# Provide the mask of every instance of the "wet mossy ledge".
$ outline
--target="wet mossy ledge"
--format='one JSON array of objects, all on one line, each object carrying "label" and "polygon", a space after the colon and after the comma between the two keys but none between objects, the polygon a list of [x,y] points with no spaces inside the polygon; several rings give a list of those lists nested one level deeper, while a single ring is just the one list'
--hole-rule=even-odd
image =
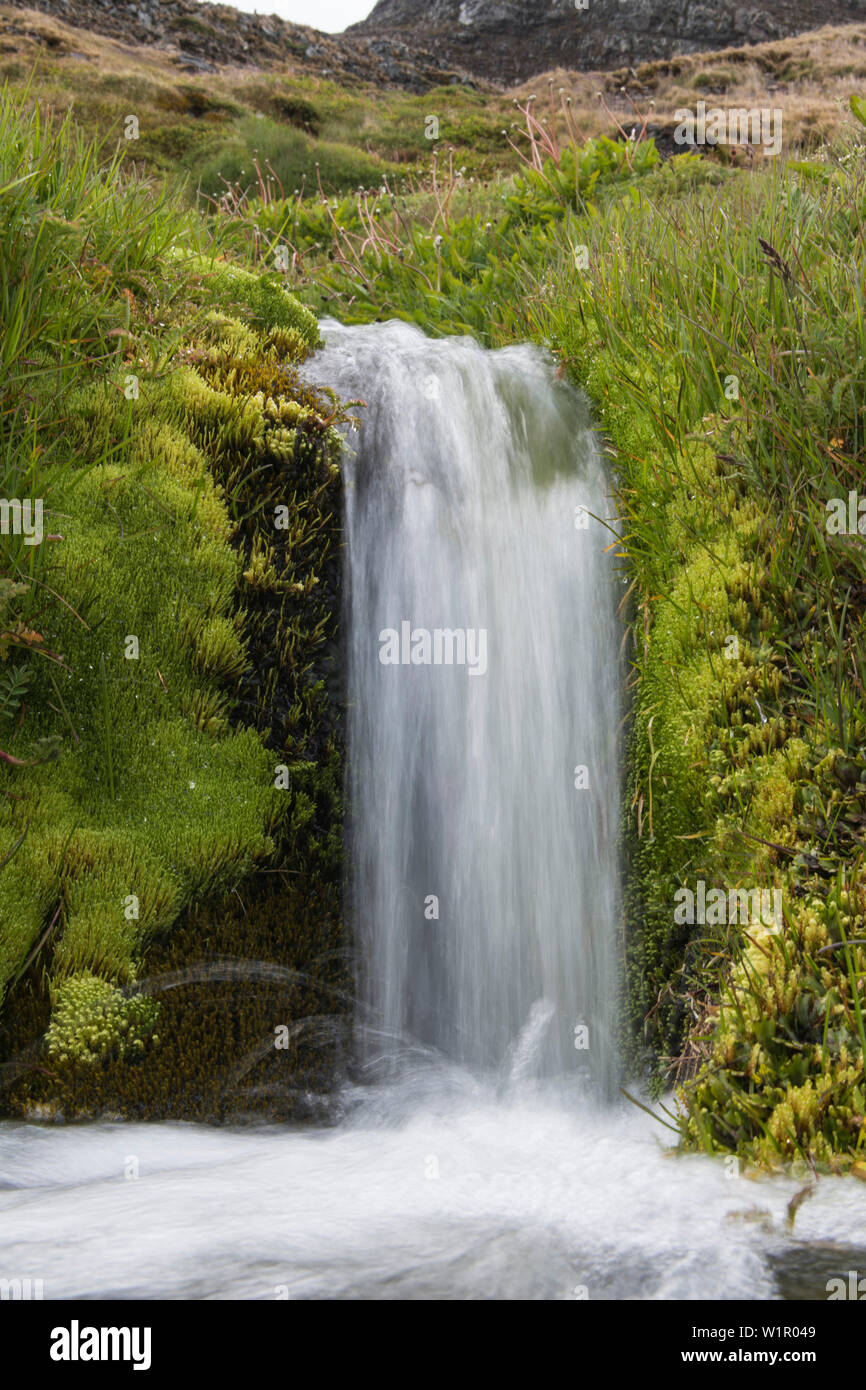
[{"label": "wet mossy ledge", "polygon": [[[158,248],[100,246],[105,195],[130,196],[116,169],[99,173],[86,206],[51,207],[49,158],[71,168],[80,149],[72,133],[29,154],[45,156],[45,218],[50,212],[84,257],[89,239],[108,285],[102,356],[86,340],[70,368],[33,375],[29,408],[5,420],[4,444],[18,462],[4,494],[44,499],[45,535],[39,548],[4,534],[0,847],[0,1110],[7,1115],[70,1119],[100,1115],[217,1119],[244,1113],[283,1116],[317,1113],[341,1051],[347,1000],[341,894],[343,753],[340,631],[342,407],[303,380],[299,368],[319,343],[317,321],[272,275],[255,273],[184,244],[184,224]],[[25,451],[37,423],[39,448]],[[0,139],[9,174],[16,163]]]},{"label": "wet mossy ledge", "polygon": [[630,607],[633,682],[624,831],[630,854],[626,909],[625,1048],[635,1074],[648,1075],[657,1094],[675,1084],[683,1142],[710,1153],[735,1153],[751,1165],[866,1174],[858,1158],[864,1115],[863,998],[866,886],[859,877],[858,833],[863,811],[866,723],[853,716],[846,748],[836,746],[832,718],[824,719],[789,651],[821,645],[821,619],[779,564],[776,525],[729,463],[730,428],[708,420],[713,445],[683,440],[677,486],[640,410],[612,406],[605,366],[597,358],[589,384],[599,403],[607,397],[604,419],[619,456],[639,457],[667,486],[644,497],[668,560]]}]

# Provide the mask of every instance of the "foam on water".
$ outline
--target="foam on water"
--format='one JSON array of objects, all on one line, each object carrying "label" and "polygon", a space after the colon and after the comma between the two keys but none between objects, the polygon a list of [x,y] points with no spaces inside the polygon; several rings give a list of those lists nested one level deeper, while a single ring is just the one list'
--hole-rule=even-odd
[{"label": "foam on water", "polygon": [[[560,1093],[496,1096],[464,1073],[376,1088],[334,1130],[228,1132],[176,1125],[3,1126],[1,1140],[5,1188],[0,1191],[0,1274],[44,1279],[46,1297],[273,1298],[285,1289],[291,1298],[572,1299],[585,1289],[591,1299],[778,1298],[777,1269],[807,1253],[811,1261],[804,1286],[809,1296],[822,1297],[827,1277],[864,1264],[866,1213],[857,1183],[824,1178],[797,1215],[796,1240],[788,1233],[786,1206],[803,1179],[729,1180],[722,1161],[665,1155],[654,1122],[633,1110],[564,1105]],[[138,1179],[125,1178],[133,1155],[138,1160]]]}]

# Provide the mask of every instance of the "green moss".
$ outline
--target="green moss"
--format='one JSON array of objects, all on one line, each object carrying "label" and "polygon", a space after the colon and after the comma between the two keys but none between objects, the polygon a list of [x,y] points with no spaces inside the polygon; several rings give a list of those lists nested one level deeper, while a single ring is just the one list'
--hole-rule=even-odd
[{"label": "green moss", "polygon": [[[803,902],[787,915],[783,933],[753,927],[722,992],[710,1053],[697,1078],[682,1093],[684,1139],[690,1144],[710,1151],[734,1148],[760,1166],[779,1167],[796,1158],[838,1172],[849,1166],[858,1150],[864,1107],[863,1041],[857,1018],[857,981],[866,965],[866,953],[854,945],[848,954],[850,969],[841,975],[834,967],[833,948],[852,928],[854,900],[846,890],[843,905],[829,908],[819,897]],[[861,891],[854,910],[864,910],[866,896]]]},{"label": "green moss", "polygon": [[159,1038],[155,1031],[159,1010],[158,1001],[141,997],[126,997],[104,980],[85,972],[63,981],[57,986],[54,1016],[46,1034],[46,1050],[49,1057],[59,1063],[91,1064],[113,1053],[127,1060],[136,1060],[148,1045],[158,1046]]},{"label": "green moss", "polygon": [[241,306],[265,330],[283,329],[294,333],[308,351],[319,345],[318,325],[314,315],[283,289],[274,275],[253,273],[242,268],[218,263],[207,277],[208,290],[212,299],[224,307]]}]

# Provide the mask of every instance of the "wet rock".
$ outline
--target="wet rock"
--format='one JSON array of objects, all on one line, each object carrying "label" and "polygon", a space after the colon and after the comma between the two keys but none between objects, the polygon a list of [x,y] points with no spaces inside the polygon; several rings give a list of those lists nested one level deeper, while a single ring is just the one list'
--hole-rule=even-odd
[{"label": "wet rock", "polygon": [[863,1248],[829,1241],[817,1241],[813,1243],[803,1242],[785,1250],[771,1253],[769,1259],[781,1299],[785,1300],[826,1302],[828,1298],[828,1286],[831,1280],[842,1280],[843,1286],[848,1284],[849,1271],[866,1269],[866,1252]]}]

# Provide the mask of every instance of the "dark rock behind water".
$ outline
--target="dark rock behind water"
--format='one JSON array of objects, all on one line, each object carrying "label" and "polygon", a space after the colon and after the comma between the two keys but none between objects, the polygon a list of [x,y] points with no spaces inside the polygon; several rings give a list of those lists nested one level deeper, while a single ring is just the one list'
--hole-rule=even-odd
[{"label": "dark rock behind water", "polygon": [[765,0],[762,4],[710,3],[704,0],[565,0],[379,0],[369,17],[346,31],[348,35],[396,36],[408,43],[420,43],[471,72],[499,82],[517,82],[557,67],[584,70],[604,69],[690,53],[776,40],[826,24],[849,24],[864,18],[866,0]]}]

